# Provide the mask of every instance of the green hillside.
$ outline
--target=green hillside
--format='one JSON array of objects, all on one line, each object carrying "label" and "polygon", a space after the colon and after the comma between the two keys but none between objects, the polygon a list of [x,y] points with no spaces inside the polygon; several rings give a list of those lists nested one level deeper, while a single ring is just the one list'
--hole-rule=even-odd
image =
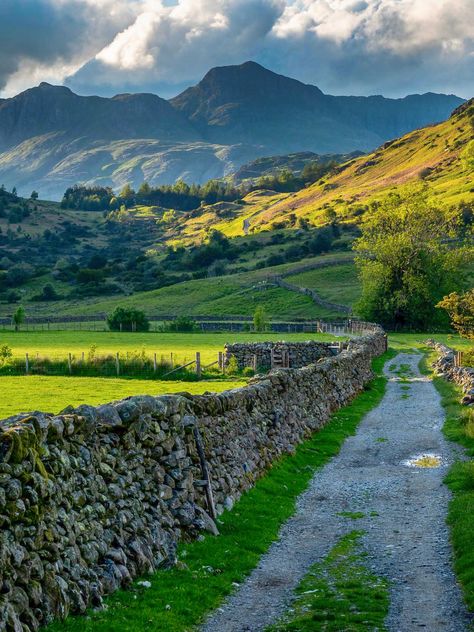
[{"label": "green hillside", "polygon": [[370,208],[371,203],[378,201],[391,192],[400,191],[409,184],[426,183],[434,202],[443,207],[465,203],[471,205],[474,201],[474,183],[472,177],[474,166],[474,101],[471,100],[456,110],[446,122],[416,130],[398,139],[386,143],[370,154],[359,157],[335,168],[333,172],[312,185],[296,193],[274,194],[269,191],[255,192],[246,197],[240,212],[230,219],[222,218],[213,207],[206,207],[198,220],[190,219],[185,221],[181,227],[182,234],[196,236],[212,226],[230,236],[243,235],[245,231],[259,231],[271,229],[277,223],[293,226],[296,218],[303,218],[318,225],[324,224],[329,213],[335,212],[340,221],[360,221],[360,217]]},{"label": "green hillside", "polygon": [[[270,316],[277,318],[319,318],[343,316],[337,311],[330,311],[315,304],[310,297],[275,286],[271,283],[271,276],[287,273],[304,265],[325,264],[350,258],[350,253],[340,253],[318,257],[308,258],[298,262],[218,277],[191,280],[150,291],[138,292],[128,296],[88,297],[50,302],[25,303],[27,314],[39,316],[110,313],[117,305],[138,306],[151,315],[164,315],[183,314],[191,316],[206,315],[230,316],[235,315],[253,315],[257,305],[262,304]],[[324,298],[336,297],[343,304],[350,305],[357,291],[357,285],[354,281],[355,269],[352,264],[343,264],[306,272],[304,276],[312,279],[311,287],[320,290]],[[0,307],[0,315],[12,314],[12,305],[3,303]],[[288,281],[296,282],[291,276]]]}]

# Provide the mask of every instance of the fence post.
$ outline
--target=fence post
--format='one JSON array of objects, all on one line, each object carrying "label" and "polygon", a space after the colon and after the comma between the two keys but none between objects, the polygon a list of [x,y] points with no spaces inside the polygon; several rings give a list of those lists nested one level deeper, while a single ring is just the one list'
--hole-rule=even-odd
[{"label": "fence post", "polygon": [[72,360],[71,353],[68,353],[68,364],[69,374],[72,374]]},{"label": "fence post", "polygon": [[116,373],[118,377],[120,373],[120,367],[119,354],[117,351],[116,356]]},{"label": "fence post", "polygon": [[201,356],[200,352],[196,352],[196,373],[199,379],[201,376]]},{"label": "fence post", "polygon": [[220,351],[218,353],[218,366],[220,371],[223,371],[223,365],[224,367],[223,358],[223,353],[224,352]]},{"label": "fence post", "polygon": [[156,373],[157,369],[157,355],[158,354],[154,353],[153,366],[154,373]]},{"label": "fence post", "polygon": [[29,372],[29,356],[27,352],[25,355],[25,372],[27,376]]},{"label": "fence post", "polygon": [[174,368],[174,355],[172,351],[170,354],[170,362],[171,368]]},{"label": "fence post", "polygon": [[82,362],[83,365],[85,362],[85,352],[83,351],[81,356]]}]

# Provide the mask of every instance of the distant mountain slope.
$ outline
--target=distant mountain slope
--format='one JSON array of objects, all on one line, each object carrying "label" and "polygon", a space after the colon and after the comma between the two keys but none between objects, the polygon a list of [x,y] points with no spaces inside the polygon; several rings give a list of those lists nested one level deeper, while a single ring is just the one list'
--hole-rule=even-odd
[{"label": "distant mountain slope", "polygon": [[43,198],[59,199],[67,187],[77,182],[98,183],[119,188],[128,182],[137,188],[145,179],[151,184],[170,183],[181,177],[190,182],[201,182],[226,175],[258,157],[295,152],[340,153],[371,149],[387,140],[419,126],[445,119],[463,100],[452,95],[416,95],[396,100],[379,97],[335,97],[323,94],[318,88],[274,73],[252,62],[243,65],[212,69],[200,83],[168,102],[153,94],[124,94],[110,98],[78,96],[68,89],[43,83],[10,99],[0,99],[0,182],[11,188],[15,185],[21,194],[28,196],[32,189],[38,190]]},{"label": "distant mountain slope", "polygon": [[184,116],[177,111],[165,100],[153,94],[123,94],[110,98],[77,96],[68,88],[42,83],[38,87],[30,89],[10,99],[6,99],[0,102],[0,149],[9,148],[31,138],[60,132],[70,139],[86,137],[92,140],[116,140],[136,138],[152,138],[168,141],[191,141],[200,140],[200,136]]},{"label": "distant mountain slope", "polygon": [[298,152],[290,154],[262,157],[248,163],[242,165],[237,171],[232,174],[232,180],[236,183],[241,183],[247,180],[255,180],[262,176],[274,175],[283,170],[289,170],[296,174],[300,174],[306,165],[316,162],[323,163],[328,163],[332,161],[339,163],[344,162],[360,154],[362,152],[356,152],[348,155],[332,154],[320,155],[313,152]]},{"label": "distant mountain slope", "polygon": [[398,191],[405,186],[425,182],[435,203],[441,206],[463,203],[474,205],[474,98],[456,109],[447,121],[414,131],[396,140],[387,142],[371,154],[362,156],[337,167],[333,172],[312,185],[296,193],[282,194],[268,191],[254,192],[244,199],[245,204],[230,218],[223,218],[210,207],[203,207],[199,227],[193,217],[187,220],[180,229],[182,235],[196,240],[211,227],[221,231],[230,236],[242,235],[249,231],[261,231],[283,223],[292,226],[297,218],[305,218],[317,224],[325,223],[328,211],[334,211],[341,221],[356,221],[365,212],[370,202],[379,200],[389,193]]},{"label": "distant mountain slope", "polygon": [[430,93],[397,99],[387,99],[381,96],[361,97],[342,97],[326,95],[318,88],[275,73],[254,62],[247,62],[239,66],[212,68],[197,86],[188,89],[171,101],[172,105],[190,119],[205,138],[213,142],[224,144],[258,142],[278,152],[290,152],[308,150],[320,153],[343,153],[359,150],[367,151],[387,140],[427,124],[444,120],[463,100],[453,95],[442,95]]}]

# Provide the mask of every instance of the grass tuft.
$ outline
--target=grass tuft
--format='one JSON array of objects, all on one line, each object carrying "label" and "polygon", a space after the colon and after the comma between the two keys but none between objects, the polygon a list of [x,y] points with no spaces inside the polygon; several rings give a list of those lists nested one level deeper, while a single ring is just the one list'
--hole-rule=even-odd
[{"label": "grass tuft", "polygon": [[314,565],[298,587],[295,599],[290,610],[281,622],[269,628],[267,632],[313,632],[318,629],[329,632],[356,631],[364,632],[385,630],[384,621],[388,613],[389,602],[388,583],[385,579],[376,576],[367,569],[364,563],[365,553],[362,548],[360,540],[364,532],[355,530],[340,539],[324,560]]}]

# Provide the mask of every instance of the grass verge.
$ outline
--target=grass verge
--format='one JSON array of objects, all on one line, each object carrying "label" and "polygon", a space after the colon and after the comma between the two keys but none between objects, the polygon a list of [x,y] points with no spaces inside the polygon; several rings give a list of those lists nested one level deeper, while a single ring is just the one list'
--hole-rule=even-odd
[{"label": "grass verge", "polygon": [[454,554],[454,570],[462,586],[465,600],[469,609],[474,612],[474,459],[474,409],[469,409],[460,405],[461,391],[456,385],[441,378],[434,376],[433,382],[441,397],[442,404],[446,413],[446,419],[443,431],[447,439],[459,443],[465,448],[468,460],[456,462],[451,468],[445,480],[453,494],[450,502],[447,521],[450,528],[451,538]]},{"label": "grass verge", "polygon": [[308,632],[318,630],[329,632],[339,632],[346,629],[355,632],[381,631],[385,630],[384,621],[388,613],[389,603],[388,581],[376,576],[367,569],[364,563],[365,553],[360,543],[363,531],[354,530],[339,540],[324,560],[314,565],[298,587],[295,599],[287,615],[277,624],[269,628],[267,632]]},{"label": "grass verge", "polygon": [[205,618],[255,567],[260,557],[277,537],[281,524],[294,514],[296,497],[306,488],[316,469],[321,467],[338,452],[346,437],[355,433],[357,426],[366,413],[380,402],[385,392],[386,378],[381,375],[384,362],[395,354],[392,350],[372,362],[377,376],[352,403],[335,413],[324,428],[298,447],[293,455],[281,458],[267,474],[240,500],[231,512],[226,512],[221,518],[220,537],[205,536],[201,541],[182,543],[179,548],[180,565],[169,570],[161,570],[146,579],[152,584],[147,588],[136,582],[130,590],[118,592],[108,597],[106,610],[56,623],[48,628],[49,632],[147,632],[164,629],[168,632],[185,632]]}]

